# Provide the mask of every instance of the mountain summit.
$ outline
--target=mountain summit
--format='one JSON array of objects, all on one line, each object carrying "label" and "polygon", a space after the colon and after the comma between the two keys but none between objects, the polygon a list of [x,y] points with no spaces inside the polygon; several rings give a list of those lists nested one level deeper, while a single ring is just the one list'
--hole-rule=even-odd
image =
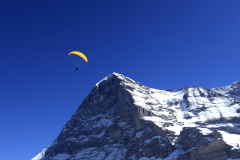
[{"label": "mountain summit", "polygon": [[229,158],[240,158],[240,81],[234,83],[230,86],[210,89],[206,89],[201,87],[191,86],[176,90],[158,90],[147,87],[129,78],[117,73],[113,73],[97,83],[89,94],[84,100],[77,110],[67,122],[59,135],[50,146],[39,153],[31,160],[118,160],[136,160],[134,159],[146,160],[221,160]]}]

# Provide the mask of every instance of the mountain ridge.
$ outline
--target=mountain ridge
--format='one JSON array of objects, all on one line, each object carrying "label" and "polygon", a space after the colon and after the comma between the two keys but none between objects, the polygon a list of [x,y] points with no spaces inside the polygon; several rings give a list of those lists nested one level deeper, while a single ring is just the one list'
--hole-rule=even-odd
[{"label": "mountain ridge", "polygon": [[[176,90],[167,91],[154,89],[143,85],[129,78],[114,72],[100,81],[99,81],[84,100],[77,110],[68,121],[59,135],[47,149],[41,160],[51,160],[58,159],[62,160],[93,159],[142,159],[147,158],[154,159],[193,159],[192,156],[196,159],[206,159],[207,153],[211,155],[208,159],[214,158],[215,151],[210,148],[211,154],[201,150],[202,145],[206,143],[213,147],[218,146],[218,153],[224,155],[219,158],[228,158],[240,157],[240,134],[240,102],[237,97],[240,96],[239,87],[239,81],[235,82],[229,87],[228,92],[221,92],[222,88],[207,89],[195,86],[190,86]],[[224,138],[211,138],[218,135],[227,135],[231,134],[239,138],[236,143],[231,141],[225,143]],[[185,146],[186,139],[191,139],[191,143],[199,144],[190,148]],[[183,134],[190,132],[199,138],[199,142],[195,142],[191,136]]]}]

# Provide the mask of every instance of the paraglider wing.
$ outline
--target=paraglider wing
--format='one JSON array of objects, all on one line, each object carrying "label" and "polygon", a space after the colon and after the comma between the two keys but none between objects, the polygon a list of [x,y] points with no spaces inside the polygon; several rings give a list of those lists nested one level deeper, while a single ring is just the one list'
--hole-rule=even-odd
[{"label": "paraglider wing", "polygon": [[73,51],[71,52],[67,55],[74,54],[80,56],[82,58],[87,62],[88,62],[88,60],[86,56],[82,53],[78,51]]}]

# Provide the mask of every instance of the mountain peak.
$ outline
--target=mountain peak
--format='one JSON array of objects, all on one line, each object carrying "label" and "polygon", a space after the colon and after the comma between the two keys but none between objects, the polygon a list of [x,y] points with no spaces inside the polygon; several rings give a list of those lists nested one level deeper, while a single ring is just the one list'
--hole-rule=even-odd
[{"label": "mountain peak", "polygon": [[114,72],[113,73],[105,77],[97,83],[96,84],[96,85],[94,86],[99,87],[99,85],[103,84],[110,80],[115,79],[122,81],[130,81],[134,83],[138,83],[133,80],[129,78],[124,76],[124,75]]},{"label": "mountain peak", "polygon": [[96,83],[95,87],[96,85],[97,87],[101,84],[104,83],[113,77],[118,77],[116,78],[122,79],[124,76],[115,72],[113,72],[113,73],[105,77],[97,83]]},{"label": "mountain peak", "polygon": [[239,80],[233,83],[232,86],[236,88],[240,88],[240,78]]},{"label": "mountain peak", "polygon": [[237,81],[230,85],[226,86],[218,87],[210,89],[215,92],[219,93],[223,95],[230,96],[239,100],[240,100],[239,94],[240,92],[240,80]]}]

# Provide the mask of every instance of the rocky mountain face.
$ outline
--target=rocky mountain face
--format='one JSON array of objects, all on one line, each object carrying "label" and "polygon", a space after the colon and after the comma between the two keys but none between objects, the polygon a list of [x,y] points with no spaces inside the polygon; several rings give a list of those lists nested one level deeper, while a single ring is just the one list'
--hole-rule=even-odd
[{"label": "rocky mountain face", "polygon": [[206,89],[201,87],[191,86],[177,90],[159,90],[150,88],[143,85],[120,74],[113,73],[96,84],[90,93],[72,116],[67,122],[59,135],[50,146],[31,160],[118,160],[213,160],[240,159],[240,81],[234,83],[230,86],[210,89]]}]

